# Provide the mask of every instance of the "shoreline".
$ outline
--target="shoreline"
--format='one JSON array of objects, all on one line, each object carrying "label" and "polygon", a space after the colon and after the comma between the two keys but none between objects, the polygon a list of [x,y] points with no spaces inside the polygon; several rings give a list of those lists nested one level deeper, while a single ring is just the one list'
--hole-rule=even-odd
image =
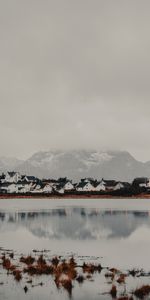
[{"label": "shoreline", "polygon": [[7,194],[0,194],[0,199],[9,199],[13,198],[18,199],[26,199],[24,198],[31,199],[53,199],[91,199],[131,199],[150,199],[150,194],[142,193],[140,194],[127,196],[125,195],[120,195],[122,196],[107,194],[109,195],[87,194],[65,194],[61,195],[53,194],[42,194],[44,195],[38,194],[31,195],[27,194],[25,195]]}]

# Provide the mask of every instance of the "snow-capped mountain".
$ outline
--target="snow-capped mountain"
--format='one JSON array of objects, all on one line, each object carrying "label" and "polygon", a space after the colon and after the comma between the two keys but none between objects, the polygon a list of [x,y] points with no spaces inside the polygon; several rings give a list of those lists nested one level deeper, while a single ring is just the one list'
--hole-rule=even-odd
[{"label": "snow-capped mountain", "polygon": [[19,171],[23,174],[32,175],[36,176],[40,178],[56,178],[65,176],[74,180],[77,180],[84,177],[93,177],[99,179],[104,178],[108,179],[112,179],[128,181],[132,181],[135,177],[144,176],[150,177],[150,162],[145,163],[138,161],[129,153],[125,151],[80,151],[58,151],[38,152],[33,155],[28,159],[23,161],[15,159],[0,158],[0,171],[12,170]]}]

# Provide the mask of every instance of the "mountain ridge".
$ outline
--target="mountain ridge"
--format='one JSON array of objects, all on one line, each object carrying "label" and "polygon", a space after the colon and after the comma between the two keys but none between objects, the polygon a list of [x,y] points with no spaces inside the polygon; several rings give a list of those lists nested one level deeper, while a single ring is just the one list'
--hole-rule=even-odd
[{"label": "mountain ridge", "polygon": [[72,150],[68,151],[40,151],[33,154],[32,156],[25,160],[19,160],[15,158],[10,158],[0,157],[0,172],[13,171],[18,171],[23,174],[36,176],[40,178],[52,178],[67,177],[72,179],[77,180],[84,177],[103,178],[113,179],[131,182],[135,177],[139,177],[143,176],[150,177],[150,161],[146,162],[141,162],[136,159],[127,151],[104,151],[88,150],[90,151],[82,150]]}]

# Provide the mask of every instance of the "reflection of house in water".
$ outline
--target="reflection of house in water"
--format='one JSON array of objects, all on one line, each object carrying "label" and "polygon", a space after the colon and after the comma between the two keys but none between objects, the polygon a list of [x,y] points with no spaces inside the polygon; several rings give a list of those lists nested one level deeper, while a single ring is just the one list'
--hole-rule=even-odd
[{"label": "reflection of house in water", "polygon": [[66,207],[68,208],[53,209],[45,211],[29,212],[0,212],[0,232],[4,229],[8,228],[12,231],[18,228],[25,228],[31,233],[36,236],[42,236],[51,239],[94,239],[96,240],[104,237],[108,239],[117,238],[126,238],[143,225],[150,227],[150,211],[140,211],[116,210],[103,210],[94,208],[74,207]]},{"label": "reflection of house in water", "polygon": [[106,215],[132,215],[140,217],[148,217],[149,215],[149,211],[137,211],[121,210],[116,210],[118,211],[112,210],[107,210],[103,213]]},{"label": "reflection of house in water", "polygon": [[4,221],[15,222],[19,221],[20,220],[32,220],[41,217],[45,218],[46,217],[53,217],[57,216],[61,217],[66,217],[75,214],[79,215],[82,217],[88,216],[86,217],[90,218],[94,216],[98,217],[105,216],[111,216],[128,215],[126,216],[132,215],[136,217],[144,218],[150,216],[150,211],[139,211],[119,210],[103,210],[105,211],[98,209],[89,209],[74,207],[76,208],[54,209],[53,209],[49,211],[25,212],[16,212],[12,213],[6,212],[8,213],[1,212],[0,215],[0,220]]}]

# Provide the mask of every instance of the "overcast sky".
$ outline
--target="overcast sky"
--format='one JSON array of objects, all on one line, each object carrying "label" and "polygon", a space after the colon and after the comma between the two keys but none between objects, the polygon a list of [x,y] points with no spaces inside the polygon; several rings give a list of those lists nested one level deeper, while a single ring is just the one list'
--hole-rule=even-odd
[{"label": "overcast sky", "polygon": [[150,160],[150,0],[75,0],[0,0],[0,136],[1,140],[0,155],[13,156],[20,158],[27,158],[36,151],[54,149],[99,149],[104,148],[126,150],[140,160]]}]

